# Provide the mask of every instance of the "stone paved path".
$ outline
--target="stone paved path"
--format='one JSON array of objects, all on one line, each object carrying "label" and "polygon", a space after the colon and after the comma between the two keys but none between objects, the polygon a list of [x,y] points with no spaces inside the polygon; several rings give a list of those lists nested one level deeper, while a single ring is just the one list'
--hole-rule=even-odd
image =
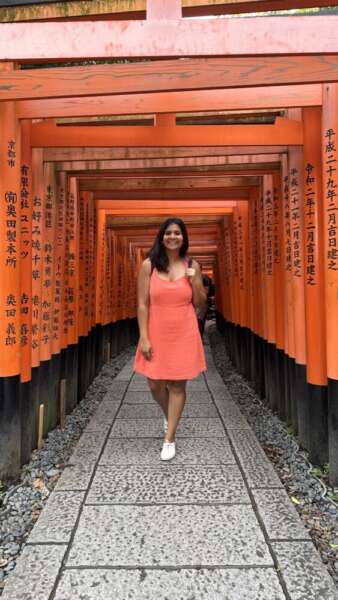
[{"label": "stone paved path", "polygon": [[231,399],[212,361],[210,350],[206,345],[209,372],[188,384],[188,399],[177,437],[177,456],[171,463],[161,463],[159,457],[161,446],[163,421],[142,377],[133,374],[129,363],[113,381],[111,388],[88,425],[70,461],[33,530],[16,568],[5,589],[3,600],[203,600],[338,600],[338,594],[309,537],[275,473],[245,419]]}]

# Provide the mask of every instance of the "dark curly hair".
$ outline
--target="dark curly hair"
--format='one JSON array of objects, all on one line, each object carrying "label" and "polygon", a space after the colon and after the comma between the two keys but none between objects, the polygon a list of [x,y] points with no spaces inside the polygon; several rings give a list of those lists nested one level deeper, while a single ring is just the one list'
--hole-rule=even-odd
[{"label": "dark curly hair", "polygon": [[168,272],[168,267],[169,263],[167,254],[165,248],[162,243],[165,231],[170,225],[175,224],[180,227],[183,237],[183,243],[179,251],[179,255],[183,258],[185,257],[189,247],[189,241],[186,227],[183,221],[177,217],[170,217],[163,222],[160,227],[152,247],[149,252],[148,257],[150,258],[152,270],[155,268],[160,272]]}]

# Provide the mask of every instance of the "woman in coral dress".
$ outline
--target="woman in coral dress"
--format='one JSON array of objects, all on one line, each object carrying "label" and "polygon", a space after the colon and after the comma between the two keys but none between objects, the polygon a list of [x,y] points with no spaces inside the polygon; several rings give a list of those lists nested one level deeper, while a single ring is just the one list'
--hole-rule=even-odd
[{"label": "woman in coral dress", "polygon": [[187,230],[182,220],[178,218],[169,218],[161,226],[147,259],[143,262],[138,279],[138,318],[140,337],[134,363],[134,370],[147,377],[151,393],[163,410],[165,417],[165,437],[161,455],[161,460],[169,460],[175,456],[175,433],[186,401],[186,381],[195,377],[201,372],[206,370],[204,351],[194,308],[203,306],[207,300],[198,263],[194,261],[188,266],[187,252],[189,245]]}]

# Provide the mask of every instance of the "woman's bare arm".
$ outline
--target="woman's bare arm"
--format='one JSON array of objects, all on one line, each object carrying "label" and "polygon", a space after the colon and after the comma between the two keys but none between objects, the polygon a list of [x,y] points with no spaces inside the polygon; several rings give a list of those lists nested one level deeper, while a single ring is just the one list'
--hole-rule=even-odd
[{"label": "woman's bare arm", "polygon": [[140,336],[140,349],[145,358],[149,360],[151,359],[152,351],[148,336],[148,324],[149,302],[149,293],[151,270],[151,263],[149,259],[146,259],[142,264],[138,278],[138,299],[137,314]]},{"label": "woman's bare arm", "polygon": [[195,274],[189,278],[192,287],[193,303],[196,308],[204,309],[207,301],[207,296],[204,288],[203,283],[201,272],[199,265],[194,259],[192,262],[192,268],[195,269]]}]

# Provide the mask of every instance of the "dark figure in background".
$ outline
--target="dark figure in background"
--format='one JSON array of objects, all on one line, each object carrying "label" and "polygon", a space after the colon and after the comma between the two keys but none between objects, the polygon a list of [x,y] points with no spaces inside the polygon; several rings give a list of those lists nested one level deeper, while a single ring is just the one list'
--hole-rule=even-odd
[{"label": "dark figure in background", "polygon": [[204,333],[205,323],[207,316],[208,310],[210,306],[210,298],[212,294],[213,289],[213,285],[211,279],[206,275],[202,275],[203,286],[207,296],[207,301],[205,305],[202,309],[197,309],[196,311],[198,320],[198,324],[201,337],[202,337]]}]

